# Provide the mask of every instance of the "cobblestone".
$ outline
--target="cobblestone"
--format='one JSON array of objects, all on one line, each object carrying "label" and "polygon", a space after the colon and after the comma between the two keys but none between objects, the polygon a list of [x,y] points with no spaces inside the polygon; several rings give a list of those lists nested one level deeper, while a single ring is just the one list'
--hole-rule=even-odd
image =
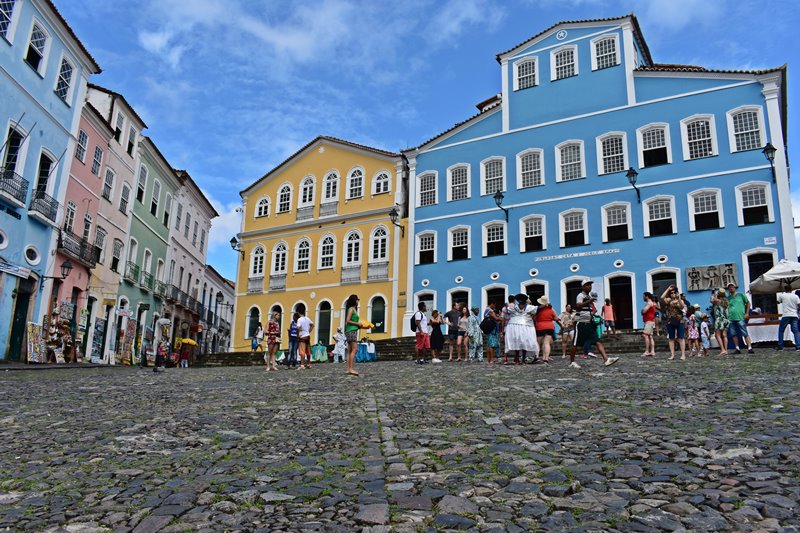
[{"label": "cobblestone", "polygon": [[760,349],[757,356],[695,359],[680,363],[627,357],[610,370],[591,360],[580,370],[569,370],[560,359],[550,366],[503,367],[472,364],[417,365],[397,361],[358,366],[362,377],[347,380],[337,365],[317,365],[310,371],[265,373],[262,367],[173,370],[160,374],[137,369],[0,372],[0,529],[39,531],[418,531],[459,530],[504,532],[527,531],[800,531],[800,357]]}]

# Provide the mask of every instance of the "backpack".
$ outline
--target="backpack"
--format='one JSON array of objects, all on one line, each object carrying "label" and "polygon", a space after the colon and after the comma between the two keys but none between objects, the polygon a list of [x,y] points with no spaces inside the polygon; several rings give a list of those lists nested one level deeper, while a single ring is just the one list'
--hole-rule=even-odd
[{"label": "backpack", "polygon": [[416,315],[419,311],[414,313],[410,319],[410,328],[412,332],[417,332]]},{"label": "backpack", "polygon": [[484,334],[490,334],[495,329],[496,325],[496,321],[490,317],[486,316],[479,325],[479,327]]}]

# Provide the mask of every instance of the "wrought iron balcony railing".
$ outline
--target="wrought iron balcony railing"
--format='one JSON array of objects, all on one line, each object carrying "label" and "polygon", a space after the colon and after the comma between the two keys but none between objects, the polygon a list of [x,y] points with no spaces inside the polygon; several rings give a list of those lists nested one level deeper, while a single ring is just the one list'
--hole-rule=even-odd
[{"label": "wrought iron balcony railing", "polygon": [[373,263],[368,264],[368,272],[367,279],[368,281],[385,280],[389,280],[389,265],[388,260],[387,262]]},{"label": "wrought iron balcony railing", "polygon": [[55,226],[58,212],[59,203],[52,197],[43,191],[37,190],[33,192],[31,203],[29,207],[29,215],[42,221],[47,224]]},{"label": "wrought iron balcony railing", "polygon": [[361,266],[359,265],[357,266],[348,266],[342,267],[341,274],[341,284],[357,283],[361,283]]},{"label": "wrought iron balcony railing", "polygon": [[124,275],[124,279],[129,282],[134,284],[138,282],[139,278],[139,274],[140,270],[138,265],[128,260],[126,267]]},{"label": "wrought iron balcony railing", "polygon": [[90,268],[93,268],[99,260],[101,250],[88,241],[65,229],[61,229],[58,245],[59,250],[65,253]]},{"label": "wrought iron balcony railing", "polygon": [[0,168],[0,196],[4,197],[20,208],[24,208],[26,199],[29,182],[20,175],[16,173],[13,169]]},{"label": "wrought iron balcony railing", "polygon": [[338,214],[338,201],[333,201],[335,202],[322,203],[320,207],[320,217],[336,215]]}]

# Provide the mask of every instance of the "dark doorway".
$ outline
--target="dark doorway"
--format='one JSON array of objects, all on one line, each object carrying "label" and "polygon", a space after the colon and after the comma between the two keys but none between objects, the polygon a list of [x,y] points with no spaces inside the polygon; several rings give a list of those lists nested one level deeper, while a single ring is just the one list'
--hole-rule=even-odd
[{"label": "dark doorway", "polygon": [[617,329],[633,329],[633,302],[632,281],[629,276],[612,277],[609,281],[609,297],[614,308],[616,319],[615,325]]},{"label": "dark doorway", "polygon": [[[744,292],[748,291],[749,284],[774,266],[773,255],[769,253],[760,253],[747,256],[749,271],[749,279],[747,284],[740,281],[737,291]],[[777,304],[775,295],[751,294],[751,304],[752,308],[760,308],[762,313],[777,313]]]},{"label": "dark doorway", "polygon": [[677,288],[677,280],[675,272],[660,272],[652,275],[652,279],[653,293],[656,299],[660,300],[661,296],[670,285],[675,285]]},{"label": "dark doorway", "polygon": [[386,305],[384,299],[381,297],[375,297],[372,301],[370,321],[376,326],[370,330],[374,333],[385,333],[386,311]]},{"label": "dark doorway", "polygon": [[332,310],[330,302],[324,301],[319,304],[318,317],[318,341],[322,341],[322,343],[326,345],[331,344],[331,312]]},{"label": "dark doorway", "polygon": [[451,305],[456,304],[460,306],[469,306],[469,296],[467,291],[456,291],[451,293]]},{"label": "dark doorway", "polygon": [[306,311],[307,311],[305,304],[301,302],[300,302],[295,305],[294,312],[300,313],[302,315],[306,315]]},{"label": "dark doorway", "polygon": [[35,282],[31,279],[22,280],[20,279],[17,287],[10,339],[9,350],[9,359],[12,361],[20,361],[23,353],[23,344],[25,337],[26,326],[28,319],[28,312],[31,295],[33,294]]},{"label": "dark doorway", "polygon": [[566,297],[566,301],[562,303],[562,309],[566,308],[567,304],[571,305],[574,312],[576,309],[576,300],[578,295],[582,290],[581,280],[575,280],[566,283],[565,286]]},{"label": "dark doorway", "polygon": [[[279,330],[283,331],[282,330],[283,312],[281,306],[276,304],[271,308],[270,315],[269,319],[271,319],[273,313],[279,313],[280,315],[277,321],[279,326]],[[266,332],[266,323],[262,325],[262,329]],[[304,305],[302,310],[305,311]],[[289,317],[290,322],[292,317]]]},{"label": "dark doorway", "polygon": [[544,284],[538,283],[530,283],[525,286],[525,292],[527,295],[531,304],[535,306],[538,305],[537,301],[541,296],[545,295],[545,288]]},{"label": "dark doorway", "polygon": [[486,295],[487,307],[490,303],[494,302],[497,310],[500,310],[506,302],[507,297],[505,288],[495,288],[491,289],[486,289]]}]

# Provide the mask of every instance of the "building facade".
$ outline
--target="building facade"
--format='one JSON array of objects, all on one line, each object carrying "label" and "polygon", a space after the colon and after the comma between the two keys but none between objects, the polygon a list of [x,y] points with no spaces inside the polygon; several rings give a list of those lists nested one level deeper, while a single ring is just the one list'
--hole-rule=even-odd
[{"label": "building facade", "polygon": [[271,311],[280,311],[284,325],[296,309],[306,313],[317,324],[312,341],[330,344],[337,327],[344,323],[344,304],[349,295],[355,293],[361,298],[360,316],[377,327],[363,333],[373,339],[394,337],[400,333],[407,273],[404,260],[407,238],[404,228],[394,226],[389,215],[402,198],[403,165],[401,155],[328,137],[319,136],[241,193],[243,214],[242,231],[238,236],[242,255],[237,274],[236,310],[233,329],[232,350],[249,350],[251,337],[258,323],[266,324]]},{"label": "building facade", "polygon": [[206,265],[205,278],[209,293],[209,305],[207,306],[205,322],[207,328],[202,338],[201,353],[213,353],[227,351],[230,347],[232,318],[234,313],[235,289],[235,283],[231,280],[225,278],[210,265]]},{"label": "building facade", "polygon": [[0,329],[0,359],[24,360],[26,351],[24,339],[28,322],[42,325],[45,315],[49,315],[49,298],[53,291],[53,278],[61,278],[60,265],[50,251],[56,249],[59,233],[57,229],[65,208],[57,199],[64,197],[89,75],[101,72],[100,68],[49,0],[13,1],[0,2],[0,125],[2,129],[0,163],[0,314],[9,318]]},{"label": "building facade", "polygon": [[139,141],[146,125],[122,95],[103,87],[89,83],[87,97],[88,105],[98,110],[112,131],[111,137],[106,144],[105,167],[100,180],[95,179],[101,187],[97,217],[97,232],[102,238],[100,242],[102,249],[98,261],[90,273],[89,293],[96,303],[89,314],[89,322],[86,354],[94,362],[114,364],[116,359],[111,352],[112,337],[111,331],[117,318],[117,298],[126,264],[126,249],[131,221],[131,204],[135,182],[135,170],[139,165]]},{"label": "building facade", "polygon": [[[498,56],[501,93],[478,105],[479,113],[408,152],[410,233],[414,245],[407,261],[414,274],[407,287],[407,314],[422,300],[443,310],[456,301],[485,307],[489,300],[504,301],[508,294],[523,292],[536,297],[545,292],[559,309],[573,301],[583,278],[594,278],[597,291],[613,300],[621,327],[641,327],[640,306],[642,291],[660,292],[673,282],[693,301],[707,306],[710,289],[734,280],[741,289],[783,257],[796,258],[785,148],[786,120],[786,68],[758,71],[717,71],[694,66],[655,64],[634,15],[619,18],[559,23]],[[773,168],[762,152],[768,142],[776,148]],[[775,301],[753,298],[767,312]]]}]

